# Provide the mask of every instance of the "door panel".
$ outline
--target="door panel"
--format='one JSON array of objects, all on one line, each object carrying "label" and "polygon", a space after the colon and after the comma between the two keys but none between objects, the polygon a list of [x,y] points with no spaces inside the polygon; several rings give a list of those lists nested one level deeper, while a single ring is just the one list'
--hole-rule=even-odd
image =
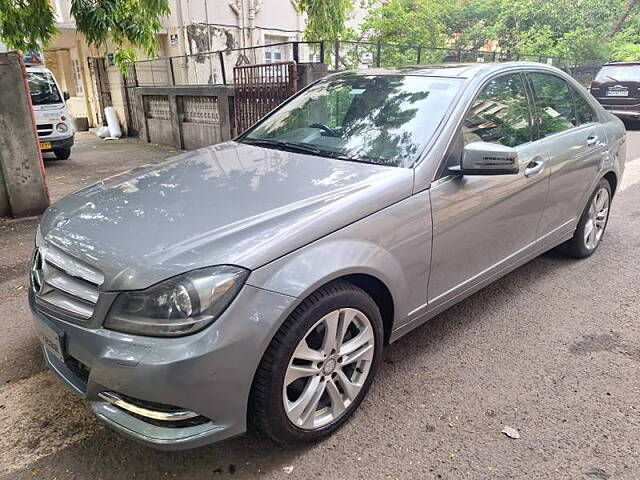
[{"label": "door panel", "polygon": [[549,196],[540,226],[539,237],[551,239],[555,235],[560,236],[565,232],[574,228],[584,207],[589,190],[596,178],[602,161],[607,152],[604,128],[598,124],[589,124],[543,140],[548,153],[547,163],[551,174]]},{"label": "door panel", "polygon": [[538,130],[547,152],[547,164],[550,174],[550,187],[547,202],[540,225],[538,236],[542,239],[551,241],[555,236],[560,237],[575,227],[582,210],[591,186],[595,180],[602,161],[607,152],[605,132],[588,104],[577,91],[570,87],[562,78],[546,73],[527,73],[533,94],[538,120]]},{"label": "door panel", "polygon": [[520,173],[516,175],[476,176],[460,176],[443,179],[431,188],[432,213],[434,230],[431,273],[428,291],[428,299],[431,309],[450,299],[490,275],[500,270],[528,253],[535,243],[538,224],[540,220],[548,189],[548,170],[544,168],[536,174],[526,177],[524,171],[530,163],[544,161],[545,151],[538,141],[519,149],[520,163]]},{"label": "door panel", "polygon": [[448,161],[459,161],[463,145],[479,141],[495,143],[517,149],[519,162],[519,173],[515,175],[470,176],[462,175],[444,178],[434,183],[431,188],[433,231],[432,264],[428,293],[429,308],[435,308],[519,259],[533,248],[548,189],[548,171],[545,165],[546,152],[541,142],[533,142],[532,118],[523,76],[519,73],[499,76],[490,80],[474,100],[465,116],[457,155],[452,155]]}]

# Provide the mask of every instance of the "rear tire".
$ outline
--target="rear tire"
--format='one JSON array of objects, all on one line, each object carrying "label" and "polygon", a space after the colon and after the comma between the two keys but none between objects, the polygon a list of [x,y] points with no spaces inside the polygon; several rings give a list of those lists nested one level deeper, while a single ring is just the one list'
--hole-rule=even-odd
[{"label": "rear tire", "polygon": [[70,147],[65,147],[63,148],[58,148],[53,150],[53,151],[55,155],[58,160],[65,160],[69,158],[70,157],[71,149]]},{"label": "rear tire", "polygon": [[575,258],[586,258],[592,255],[599,245],[606,229],[608,222],[612,195],[610,183],[605,179],[601,179],[594,191],[589,198],[575,231],[574,235],[571,239],[560,246],[560,251],[566,255]]},{"label": "rear tire", "polygon": [[346,282],[339,281],[322,287],[301,303],[279,329],[264,354],[253,381],[249,403],[249,428],[265,433],[279,444],[311,443],[329,435],[343,425],[358,407],[371,385],[380,361],[383,344],[383,330],[381,314],[375,302],[361,289]]}]

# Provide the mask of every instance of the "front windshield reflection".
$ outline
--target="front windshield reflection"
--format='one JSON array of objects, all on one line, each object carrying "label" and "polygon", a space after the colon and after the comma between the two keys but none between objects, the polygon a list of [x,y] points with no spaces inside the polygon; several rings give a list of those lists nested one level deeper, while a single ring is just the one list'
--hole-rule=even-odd
[{"label": "front windshield reflection", "polygon": [[28,81],[32,102],[33,105],[37,106],[41,105],[58,104],[64,102],[51,74],[47,72],[29,72],[28,77]]},{"label": "front windshield reflection", "polygon": [[391,75],[366,76],[350,73],[331,77],[313,86],[261,122],[244,136],[241,141],[284,150],[297,150],[305,153],[390,166],[410,166],[423,145],[432,137],[461,85],[458,79],[415,76]]}]

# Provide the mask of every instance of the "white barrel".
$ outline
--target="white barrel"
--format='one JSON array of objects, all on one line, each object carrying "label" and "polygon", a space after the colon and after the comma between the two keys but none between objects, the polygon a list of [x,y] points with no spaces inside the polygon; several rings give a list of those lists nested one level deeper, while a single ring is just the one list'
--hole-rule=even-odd
[{"label": "white barrel", "polygon": [[110,106],[104,109],[108,127],[109,128],[110,136],[115,138],[119,138],[122,136],[122,132],[117,116],[115,109]]}]

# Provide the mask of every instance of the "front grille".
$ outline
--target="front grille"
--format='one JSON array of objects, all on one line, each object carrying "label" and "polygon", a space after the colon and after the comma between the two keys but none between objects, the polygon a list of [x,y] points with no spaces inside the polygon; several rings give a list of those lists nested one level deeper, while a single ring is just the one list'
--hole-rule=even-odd
[{"label": "front grille", "polygon": [[89,377],[90,371],[87,366],[86,366],[76,359],[70,356],[64,362],[67,367],[81,382],[84,386],[86,391],[86,386]]},{"label": "front grille", "polygon": [[46,307],[52,307],[75,318],[82,320],[87,320],[92,317],[99,295],[99,288],[104,280],[103,274],[96,269],[80,261],[51,245],[43,245],[36,252],[31,270],[31,281],[35,294],[36,303]]},{"label": "front grille", "polygon": [[37,130],[38,136],[46,136],[50,135],[53,131],[53,124],[38,124],[37,126]]}]

